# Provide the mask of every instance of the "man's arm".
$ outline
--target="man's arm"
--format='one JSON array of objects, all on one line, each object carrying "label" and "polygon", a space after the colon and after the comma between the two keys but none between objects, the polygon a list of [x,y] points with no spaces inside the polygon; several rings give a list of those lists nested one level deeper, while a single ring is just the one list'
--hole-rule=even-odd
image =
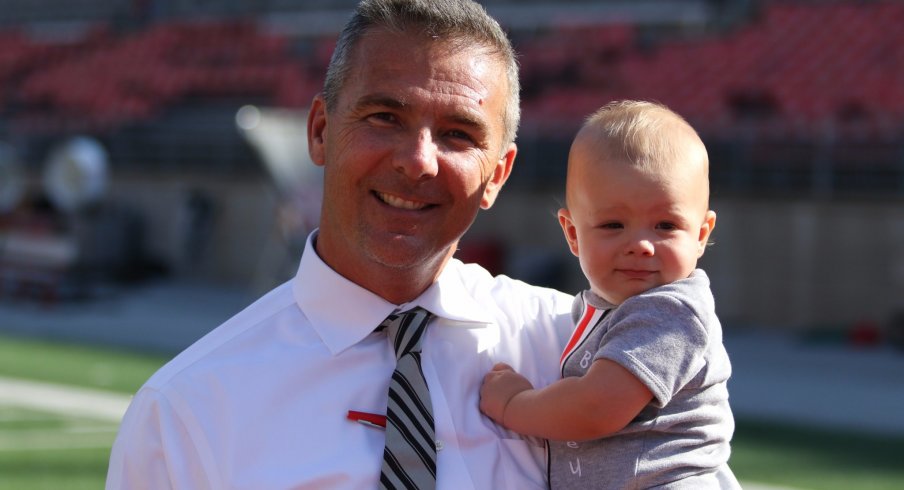
[{"label": "man's arm", "polygon": [[124,417],[111,452],[105,489],[112,490],[191,488],[200,490],[220,487],[209,479],[201,457],[195,448],[188,430],[163,396],[153,390],[144,388],[137,393]]},{"label": "man's arm", "polygon": [[481,391],[480,409],[495,421],[509,429],[522,434],[556,440],[582,441],[595,439],[609,435],[625,427],[654,398],[649,389],[627,370],[615,362],[605,359],[599,359],[593,363],[587,373],[581,377],[571,377],[560,380],[542,389],[533,389],[528,381],[505,364],[498,364],[486,375]]}]

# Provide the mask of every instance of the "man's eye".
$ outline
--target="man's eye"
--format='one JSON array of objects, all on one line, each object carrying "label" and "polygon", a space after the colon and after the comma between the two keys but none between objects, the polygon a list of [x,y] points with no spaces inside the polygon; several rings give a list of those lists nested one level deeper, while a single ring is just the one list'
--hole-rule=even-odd
[{"label": "man's eye", "polygon": [[475,141],[474,140],[469,133],[459,130],[451,130],[446,133],[449,137],[457,139],[464,140],[471,142]]},{"label": "man's eye", "polygon": [[374,113],[367,117],[370,119],[377,120],[377,121],[394,122],[397,120],[394,114],[386,112],[377,112],[379,113]]}]

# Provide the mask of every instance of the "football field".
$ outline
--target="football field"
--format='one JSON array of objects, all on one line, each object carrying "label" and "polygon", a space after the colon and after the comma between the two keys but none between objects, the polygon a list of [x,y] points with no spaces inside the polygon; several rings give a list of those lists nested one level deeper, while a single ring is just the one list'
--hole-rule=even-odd
[{"label": "football field", "polygon": [[0,406],[0,489],[61,489],[82,490],[103,488],[106,462],[117,426],[115,422],[85,417],[68,416],[39,410]]},{"label": "football field", "polygon": [[[0,490],[99,489],[103,487],[109,453],[121,415],[132,393],[165,361],[166,357],[131,354],[124,352],[30,341],[0,336]],[[904,466],[899,463],[904,450],[904,439],[842,432],[830,432],[740,420],[734,439],[731,466],[746,488],[752,490],[788,489],[811,490],[904,489]]]},{"label": "football field", "polygon": [[165,361],[162,357],[141,355],[91,348],[0,337],[0,490],[64,489],[68,490],[99,489],[103,487],[109,453],[120,420],[131,395],[146,378]]}]

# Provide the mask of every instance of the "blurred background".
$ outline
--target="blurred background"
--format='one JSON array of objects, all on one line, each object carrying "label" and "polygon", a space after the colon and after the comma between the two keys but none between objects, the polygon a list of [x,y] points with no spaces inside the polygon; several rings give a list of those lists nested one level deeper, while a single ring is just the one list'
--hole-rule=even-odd
[{"label": "blurred background", "polygon": [[[458,257],[526,281],[575,292],[585,285],[576,261],[567,251],[554,215],[563,198],[566,154],[584,116],[612,99],[656,99],[682,114],[699,131],[710,152],[712,203],[719,221],[702,265],[710,275],[735,372],[730,388],[739,426],[741,476],[803,488],[836,488],[814,476],[784,478],[778,468],[807,466],[774,460],[751,457],[743,442],[779,426],[772,443],[802,451],[783,436],[825,443],[825,434],[843,434],[830,445],[872,448],[901,456],[904,445],[904,283],[904,19],[904,3],[896,1],[613,0],[557,1],[481,1],[508,31],[521,57],[523,118],[514,174],[494,208],[481,214],[461,245]],[[23,399],[62,396],[1,383],[3,379],[36,379],[129,393],[164,361],[294,272],[304,239],[319,219],[319,173],[307,157],[305,129],[308,103],[319,88],[338,33],[356,2],[347,0],[0,0],[0,356],[0,452],[0,488],[33,488],[2,474],[29,475],[50,464],[46,452],[4,457],[6,451],[32,444],[34,424],[21,422],[23,405],[40,413],[48,404]],[[101,471],[115,425],[95,446],[96,474]],[[823,457],[825,480],[837,480],[835,455]],[[144,362],[130,381],[117,381],[133,362]],[[890,488],[840,482],[838,488]],[[84,363],[71,367],[61,360],[81,355]],[[866,463],[865,473],[882,472]]]}]

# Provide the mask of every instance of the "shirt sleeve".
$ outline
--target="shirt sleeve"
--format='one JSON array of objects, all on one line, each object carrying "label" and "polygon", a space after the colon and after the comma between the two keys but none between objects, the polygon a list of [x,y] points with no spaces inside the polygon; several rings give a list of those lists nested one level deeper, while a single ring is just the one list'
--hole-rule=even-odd
[{"label": "shirt sleeve", "polygon": [[609,330],[603,337],[595,359],[605,358],[620,364],[647,386],[655,397],[654,404],[661,407],[667,404],[675,394],[691,381],[704,366],[708,337],[704,324],[696,311],[677,297],[666,294],[636,295],[613,311]]},{"label": "shirt sleeve", "polygon": [[214,487],[208,476],[204,463],[186,427],[170,404],[160,392],[144,387],[134,398],[124,417],[112,449],[105,488],[109,490],[121,490],[210,489]]},{"label": "shirt sleeve", "polygon": [[546,386],[560,378],[559,359],[573,329],[571,314],[573,296],[552,289],[530,286],[526,286],[522,291],[513,291],[521,301],[521,308],[516,311],[507,311],[506,318],[512,324],[514,340],[509,343],[518,347],[509,351],[503,361],[508,362],[537,387]]}]

